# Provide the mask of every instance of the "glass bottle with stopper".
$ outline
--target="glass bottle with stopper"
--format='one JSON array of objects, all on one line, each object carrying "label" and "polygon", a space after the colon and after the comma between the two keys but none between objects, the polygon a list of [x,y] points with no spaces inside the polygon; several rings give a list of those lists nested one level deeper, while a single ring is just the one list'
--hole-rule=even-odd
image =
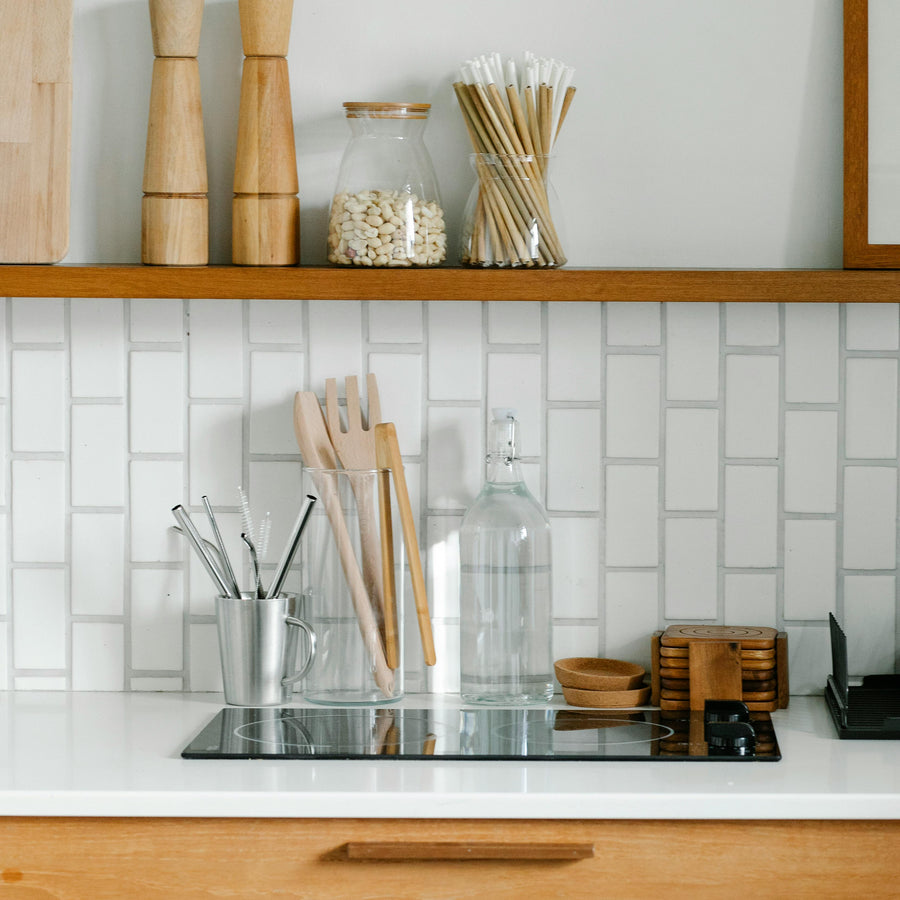
[{"label": "glass bottle with stopper", "polygon": [[467,703],[534,704],[548,701],[553,693],[550,523],[543,508],[524,483],[518,456],[518,425],[515,409],[495,408],[490,426],[486,484],[464,517],[460,532],[461,581],[460,640],[461,696]]}]

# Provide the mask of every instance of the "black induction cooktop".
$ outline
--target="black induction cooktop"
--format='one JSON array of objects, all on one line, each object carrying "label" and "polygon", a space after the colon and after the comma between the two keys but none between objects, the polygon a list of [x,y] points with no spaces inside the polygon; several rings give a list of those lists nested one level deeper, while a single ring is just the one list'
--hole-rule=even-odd
[{"label": "black induction cooktop", "polygon": [[540,761],[557,760],[582,761],[779,761],[781,757],[769,713],[750,712],[739,701],[718,701],[718,706],[708,705],[706,711],[614,710],[508,708],[442,709],[370,708],[227,707],[220,710],[180,754],[187,759],[470,760]]}]

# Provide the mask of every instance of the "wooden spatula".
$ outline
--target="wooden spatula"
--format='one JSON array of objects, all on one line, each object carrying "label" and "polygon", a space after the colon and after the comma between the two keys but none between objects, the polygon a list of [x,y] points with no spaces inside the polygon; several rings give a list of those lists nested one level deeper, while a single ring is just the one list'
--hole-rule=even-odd
[{"label": "wooden spatula", "polygon": [[[316,486],[325,509],[339,550],[339,556],[357,616],[364,644],[372,655],[375,682],[387,697],[393,694],[394,674],[387,665],[382,639],[354,551],[338,494],[332,482],[321,478]],[[313,391],[296,392],[294,407],[294,423],[296,439],[305,465],[309,468],[336,469],[337,463],[318,399]]]},{"label": "wooden spatula", "polygon": [[351,472],[348,476],[357,502],[359,521],[363,576],[368,589],[377,602],[377,615],[380,620],[384,615],[383,579],[378,536],[378,515],[371,486],[370,476],[362,473],[377,469],[374,425],[381,421],[380,403],[375,375],[371,373],[367,376],[368,400],[367,422],[362,415],[358,382],[356,376],[346,376],[345,381],[347,404],[347,429],[343,429],[338,403],[336,378],[326,379],[326,417],[328,433],[340,464]]}]

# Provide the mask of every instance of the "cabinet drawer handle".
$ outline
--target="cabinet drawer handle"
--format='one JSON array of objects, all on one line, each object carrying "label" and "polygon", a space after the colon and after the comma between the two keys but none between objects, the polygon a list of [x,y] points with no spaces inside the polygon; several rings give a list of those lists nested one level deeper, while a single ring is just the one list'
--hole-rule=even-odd
[{"label": "cabinet drawer handle", "polygon": [[470,841],[428,842],[404,841],[353,841],[346,844],[347,858],[358,860],[477,860],[544,860],[548,861],[575,860],[594,857],[594,847],[593,843],[493,842]]}]

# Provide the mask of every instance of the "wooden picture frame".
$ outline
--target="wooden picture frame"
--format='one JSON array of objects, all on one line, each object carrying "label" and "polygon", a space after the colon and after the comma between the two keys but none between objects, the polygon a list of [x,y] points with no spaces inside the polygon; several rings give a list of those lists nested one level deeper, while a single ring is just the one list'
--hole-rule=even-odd
[{"label": "wooden picture frame", "polygon": [[869,70],[868,0],[843,0],[844,51],[844,169],[843,192],[844,209],[843,230],[843,264],[846,269],[877,268],[887,269],[900,268],[900,244],[874,244],[869,242],[869,112],[868,108]]}]

